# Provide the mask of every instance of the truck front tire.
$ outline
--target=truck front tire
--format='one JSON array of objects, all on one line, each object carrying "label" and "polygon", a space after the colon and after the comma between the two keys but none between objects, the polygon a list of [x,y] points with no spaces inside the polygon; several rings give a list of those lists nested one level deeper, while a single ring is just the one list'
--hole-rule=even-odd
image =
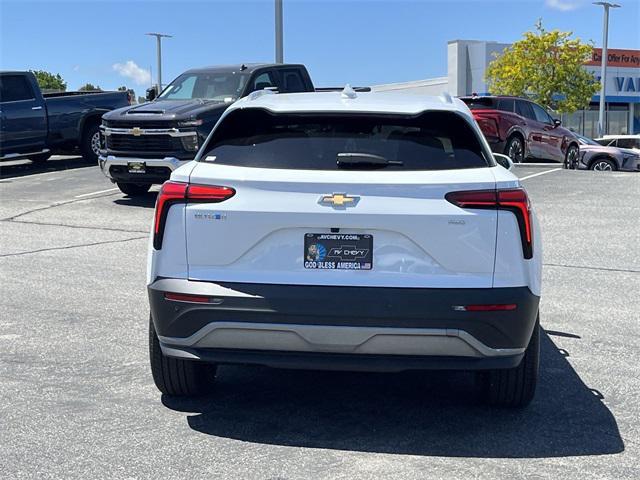
[{"label": "truck front tire", "polygon": [[152,184],[146,184],[126,183],[118,182],[117,185],[121,192],[130,197],[140,196],[146,194],[149,190]]},{"label": "truck front tire", "polygon": [[208,394],[212,389],[216,371],[216,365],[197,361],[168,357],[163,354],[160,345],[154,326],[152,318],[150,316],[149,331],[149,346],[151,370],[155,385],[162,394],[181,396],[194,396]]},{"label": "truck front tire", "polygon": [[481,380],[485,393],[487,402],[491,405],[500,407],[519,408],[526,407],[534,398],[539,372],[540,340],[540,329],[538,317],[528,346],[519,367],[507,369],[499,369],[481,373]]}]

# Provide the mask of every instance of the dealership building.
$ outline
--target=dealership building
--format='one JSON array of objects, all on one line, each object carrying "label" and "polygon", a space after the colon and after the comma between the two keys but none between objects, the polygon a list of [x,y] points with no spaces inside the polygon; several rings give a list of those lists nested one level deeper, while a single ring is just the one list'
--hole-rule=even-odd
[{"label": "dealership building", "polygon": [[[490,62],[506,48],[511,45],[489,41],[455,40],[447,44],[447,75],[430,79],[382,85],[371,87],[376,91],[404,91],[408,93],[436,95],[446,92],[456,96],[488,94],[488,89],[485,79],[485,73]],[[608,49],[607,83],[605,95],[607,132],[611,134],[640,133],[640,50]],[[563,125],[589,137],[597,137],[599,94],[592,98],[589,108],[562,117]],[[601,75],[601,49],[594,49],[591,59],[583,66],[599,80]]]}]

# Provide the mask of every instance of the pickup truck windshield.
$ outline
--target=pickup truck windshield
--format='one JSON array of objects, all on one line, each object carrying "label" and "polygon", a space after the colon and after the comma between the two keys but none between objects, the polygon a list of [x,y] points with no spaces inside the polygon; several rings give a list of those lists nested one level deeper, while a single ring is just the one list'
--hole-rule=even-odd
[{"label": "pickup truck windshield", "polygon": [[165,88],[158,98],[164,100],[210,99],[211,100],[224,101],[227,99],[236,100],[240,95],[243,89],[247,79],[247,75],[233,72],[219,72],[215,73],[185,73],[177,78]]},{"label": "pickup truck windshield", "polygon": [[203,161],[235,166],[288,169],[334,170],[341,169],[432,170],[474,168],[488,166],[479,140],[470,125],[459,115],[449,112],[427,112],[417,116],[370,114],[274,114],[261,109],[245,109],[232,111],[216,129],[204,150]]}]

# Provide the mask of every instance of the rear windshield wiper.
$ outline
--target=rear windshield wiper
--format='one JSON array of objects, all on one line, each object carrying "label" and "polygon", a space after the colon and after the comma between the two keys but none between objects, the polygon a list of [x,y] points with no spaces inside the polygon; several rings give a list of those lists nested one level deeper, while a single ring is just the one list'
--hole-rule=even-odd
[{"label": "rear windshield wiper", "polygon": [[337,154],[337,166],[364,166],[383,167],[391,165],[396,166],[402,166],[403,162],[399,160],[391,160],[379,155],[367,153],[345,152]]}]

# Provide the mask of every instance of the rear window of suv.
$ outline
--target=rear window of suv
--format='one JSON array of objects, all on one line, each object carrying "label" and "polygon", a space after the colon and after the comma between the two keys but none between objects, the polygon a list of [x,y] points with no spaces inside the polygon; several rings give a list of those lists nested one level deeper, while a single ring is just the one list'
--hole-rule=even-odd
[{"label": "rear window of suv", "polygon": [[[281,169],[330,170],[344,169],[435,170],[488,167],[481,144],[474,130],[460,115],[450,112],[426,112],[413,117],[377,114],[276,114],[260,109],[238,109],[227,115],[211,136],[201,157],[201,161],[234,166]],[[345,165],[344,157],[350,161]]]}]

